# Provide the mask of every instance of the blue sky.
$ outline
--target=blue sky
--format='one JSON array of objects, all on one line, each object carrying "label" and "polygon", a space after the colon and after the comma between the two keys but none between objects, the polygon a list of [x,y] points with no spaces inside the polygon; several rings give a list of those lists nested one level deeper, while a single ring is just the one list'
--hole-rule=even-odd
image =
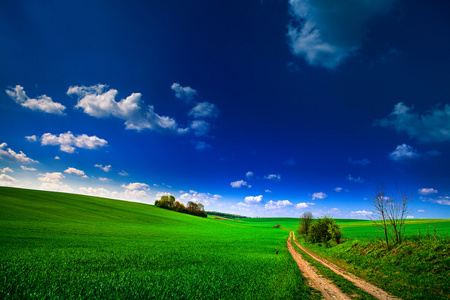
[{"label": "blue sky", "polygon": [[390,194],[397,188],[410,190],[414,198],[411,218],[448,218],[450,214],[450,39],[450,5],[444,1],[283,1],[195,1],[2,1],[0,13],[0,185],[70,192],[151,203],[162,195],[171,194],[181,201],[201,201],[206,209],[252,216],[299,216],[306,211],[338,218],[366,218],[371,212],[370,198],[379,183],[385,183]]}]

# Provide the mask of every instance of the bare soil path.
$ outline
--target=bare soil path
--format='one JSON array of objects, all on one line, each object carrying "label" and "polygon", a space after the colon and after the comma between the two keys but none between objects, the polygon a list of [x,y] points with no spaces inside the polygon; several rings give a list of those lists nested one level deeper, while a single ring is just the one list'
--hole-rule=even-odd
[{"label": "bare soil path", "polygon": [[304,277],[308,279],[308,285],[318,290],[322,293],[323,299],[352,299],[345,294],[336,286],[330,281],[326,279],[319,275],[316,271],[308,262],[304,260],[301,256],[294,248],[291,243],[291,236],[293,236],[293,232],[291,230],[287,243],[288,249],[295,260],[300,270]]},{"label": "bare soil path", "polygon": [[391,295],[372,284],[367,282],[360,278],[350,273],[328,261],[319,257],[313,253],[309,251],[300,245],[295,238],[295,234],[291,231],[290,235],[288,239],[288,244],[290,243],[291,233],[295,243],[298,247],[317,261],[323,265],[327,267],[335,273],[341,276],[350,281],[356,286],[377,298],[377,299],[390,300],[399,300],[400,298]]}]

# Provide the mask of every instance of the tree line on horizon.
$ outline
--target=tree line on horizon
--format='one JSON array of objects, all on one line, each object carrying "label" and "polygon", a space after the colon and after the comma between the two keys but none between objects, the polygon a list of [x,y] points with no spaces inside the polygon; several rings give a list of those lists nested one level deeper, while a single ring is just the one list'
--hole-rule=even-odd
[{"label": "tree line on horizon", "polygon": [[201,203],[196,203],[192,201],[189,201],[186,206],[175,199],[173,195],[168,196],[164,195],[166,196],[161,196],[161,199],[155,201],[154,205],[161,208],[187,214],[203,217],[208,217],[204,209],[204,205]]}]

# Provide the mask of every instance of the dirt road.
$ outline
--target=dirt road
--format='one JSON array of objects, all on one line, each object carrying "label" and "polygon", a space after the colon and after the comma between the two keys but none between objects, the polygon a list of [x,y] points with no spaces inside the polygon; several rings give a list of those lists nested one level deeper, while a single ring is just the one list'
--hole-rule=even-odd
[{"label": "dirt road", "polygon": [[[295,234],[291,230],[288,240],[288,246],[289,250],[293,256],[299,266],[300,270],[304,273],[301,266],[294,255],[298,255],[302,261],[309,265],[306,261],[304,261],[301,257],[290,244],[291,236],[292,236],[295,243],[298,247],[309,255],[317,261],[331,270],[337,274],[342,276],[349,281],[351,281],[356,286],[377,298],[377,299],[392,300],[399,300],[400,298],[395,297],[382,290],[375,286],[348,272],[324,259],[323,259],[312,253],[300,245],[295,238]],[[347,295],[343,294],[340,290],[338,290],[345,298],[338,298],[337,294],[335,297],[329,298],[321,291],[325,299],[351,299]],[[315,277],[311,277],[304,274],[305,277],[310,278],[313,282]],[[312,284],[311,286],[319,290],[321,290]],[[323,280],[325,279],[319,276]],[[321,285],[319,280],[319,285]],[[336,289],[338,287],[334,286]]]},{"label": "dirt road", "polygon": [[304,277],[308,279],[308,285],[318,290],[322,293],[324,299],[352,299],[345,294],[336,286],[330,281],[326,279],[319,275],[316,271],[308,262],[303,259],[299,253],[295,251],[295,250],[291,244],[291,236],[293,236],[293,232],[291,230],[287,243],[288,249],[295,260],[300,270]]}]

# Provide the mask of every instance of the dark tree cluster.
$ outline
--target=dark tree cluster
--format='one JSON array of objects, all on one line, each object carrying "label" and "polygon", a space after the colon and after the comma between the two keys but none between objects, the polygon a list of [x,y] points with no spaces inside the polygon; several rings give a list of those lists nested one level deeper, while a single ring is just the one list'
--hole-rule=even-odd
[{"label": "dark tree cluster", "polygon": [[205,212],[204,207],[202,203],[196,203],[192,201],[189,201],[186,206],[182,203],[176,200],[174,196],[170,195],[171,196],[162,196],[160,200],[156,200],[155,202],[155,206],[166,209],[171,210],[178,212],[183,213],[194,215],[202,217],[207,217],[207,214]]},{"label": "dark tree cluster", "polygon": [[336,224],[335,220],[326,216],[315,220],[314,219],[311,213],[307,212],[308,213],[304,213],[300,219],[299,224],[298,233],[304,236],[305,240],[309,242],[316,243],[327,243],[331,240],[333,240],[338,244],[340,243],[342,234],[340,227]]}]

